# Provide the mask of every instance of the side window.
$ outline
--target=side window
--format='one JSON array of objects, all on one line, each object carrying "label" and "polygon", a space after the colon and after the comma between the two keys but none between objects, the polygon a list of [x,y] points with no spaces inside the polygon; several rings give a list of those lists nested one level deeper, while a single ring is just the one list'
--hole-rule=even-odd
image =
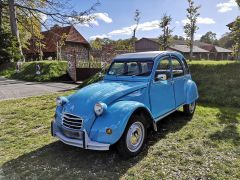
[{"label": "side window", "polygon": [[170,61],[168,57],[165,58],[161,60],[160,61],[156,70],[155,74],[155,78],[158,77],[156,76],[160,74],[164,74],[168,77],[166,78],[169,79],[171,78],[171,66]]},{"label": "side window", "polygon": [[172,68],[173,78],[176,77],[183,76],[184,74],[184,70],[182,65],[179,60],[173,57],[172,60]]}]

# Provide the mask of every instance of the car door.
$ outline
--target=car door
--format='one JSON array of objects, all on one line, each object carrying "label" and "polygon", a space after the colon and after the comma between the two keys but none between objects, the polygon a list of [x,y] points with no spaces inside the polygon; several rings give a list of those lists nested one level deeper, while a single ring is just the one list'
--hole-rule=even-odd
[{"label": "car door", "polygon": [[186,100],[184,88],[186,80],[186,77],[184,75],[184,66],[181,60],[174,56],[173,55],[171,59],[172,65],[172,72],[174,88],[175,99],[176,107],[177,107],[185,103],[185,98]]},{"label": "car door", "polygon": [[[154,118],[156,118],[160,117],[175,108],[175,104],[173,86],[171,75],[171,64],[170,57],[166,56],[162,58],[161,59],[158,64],[152,81],[150,87],[150,96],[151,110]],[[166,75],[166,79],[157,79],[158,75]]]}]

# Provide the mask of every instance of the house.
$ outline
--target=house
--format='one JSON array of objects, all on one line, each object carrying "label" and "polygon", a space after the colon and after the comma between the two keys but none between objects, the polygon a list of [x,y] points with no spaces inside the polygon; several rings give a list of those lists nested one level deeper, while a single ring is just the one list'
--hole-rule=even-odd
[{"label": "house", "polygon": [[66,59],[70,56],[71,56],[75,55],[78,60],[88,60],[89,58],[90,45],[84,37],[78,32],[74,26],[70,26],[62,27],[55,25],[55,26],[50,29],[50,30],[42,32],[43,38],[41,41],[42,46],[41,47],[41,51],[39,50],[40,46],[35,43],[37,40],[35,37],[31,38],[29,47],[28,49],[24,51],[27,58],[28,59],[35,59],[39,58],[39,55],[42,50],[43,55],[43,59],[46,59],[51,58],[56,59],[57,57],[60,59]]},{"label": "house", "polygon": [[[196,41],[194,42],[193,51],[193,58],[196,59],[212,59],[217,60],[230,59],[232,51],[227,49],[223,48],[210,44],[203,43],[201,42]],[[135,50],[136,52],[149,51],[156,51],[160,50],[160,44],[157,38],[142,38],[135,43]],[[190,54],[190,48],[187,46],[187,42],[183,40],[175,40],[167,49],[167,50],[180,52],[181,53],[187,58],[189,58]]]}]

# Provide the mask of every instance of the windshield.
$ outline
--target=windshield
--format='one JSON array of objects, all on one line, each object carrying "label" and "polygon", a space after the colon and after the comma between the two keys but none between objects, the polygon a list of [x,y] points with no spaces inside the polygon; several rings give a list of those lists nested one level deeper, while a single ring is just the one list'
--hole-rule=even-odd
[{"label": "windshield", "polygon": [[121,76],[148,76],[151,74],[153,66],[153,61],[127,61],[121,62],[117,61],[113,63],[112,64],[108,71],[108,75]]}]

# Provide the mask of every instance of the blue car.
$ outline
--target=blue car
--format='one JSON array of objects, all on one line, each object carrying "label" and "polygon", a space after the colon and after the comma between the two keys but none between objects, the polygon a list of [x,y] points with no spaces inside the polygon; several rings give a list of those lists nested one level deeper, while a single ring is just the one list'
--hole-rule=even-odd
[{"label": "blue car", "polygon": [[103,80],[83,88],[68,97],[58,97],[56,100],[57,104],[55,118],[51,125],[52,135],[66,144],[86,149],[99,150],[109,150],[109,146],[116,145],[118,151],[122,156],[127,157],[135,156],[140,153],[143,148],[146,141],[147,131],[151,126],[157,132],[157,122],[177,110],[183,106],[184,113],[189,116],[193,116],[196,106],[196,101],[198,98],[198,92],[196,84],[192,79],[185,59],[182,54],[175,52],[155,51],[151,52],[132,53],[120,55],[113,59],[112,63]]}]

